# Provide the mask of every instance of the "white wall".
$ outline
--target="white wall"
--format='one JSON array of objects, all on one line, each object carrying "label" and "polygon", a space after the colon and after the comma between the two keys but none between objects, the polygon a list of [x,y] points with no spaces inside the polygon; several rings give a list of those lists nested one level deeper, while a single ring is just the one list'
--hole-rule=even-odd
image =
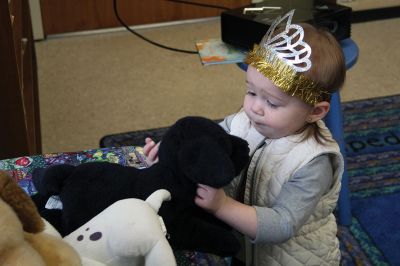
[{"label": "white wall", "polygon": [[44,35],[43,28],[41,12],[40,5],[40,0],[29,0],[30,9],[32,25],[33,32],[33,36],[34,40],[39,40],[44,39]]}]

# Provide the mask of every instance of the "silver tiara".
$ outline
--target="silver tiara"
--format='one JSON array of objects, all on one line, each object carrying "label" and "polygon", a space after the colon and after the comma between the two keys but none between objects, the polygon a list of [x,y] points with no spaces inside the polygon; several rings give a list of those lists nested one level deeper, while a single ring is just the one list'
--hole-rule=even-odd
[{"label": "silver tiara", "polygon": [[[304,72],[310,69],[312,64],[310,60],[311,52],[311,47],[307,43],[303,41],[304,35],[304,29],[299,25],[291,23],[295,10],[288,11],[288,13],[281,17],[280,16],[276,18],[260,42],[260,46],[271,51],[271,57],[273,58],[266,59],[270,61],[277,56],[297,72]],[[285,30],[273,36],[274,32],[279,25],[285,21],[286,20]]]},{"label": "silver tiara", "polygon": [[[253,49],[247,54],[245,62],[254,67],[283,91],[288,94],[299,98],[306,103],[313,105],[323,100],[330,93],[317,82],[316,82],[302,73],[311,68],[312,64],[310,60],[311,52],[311,47],[303,41],[304,35],[304,29],[299,25],[291,24],[294,12],[294,10],[292,10],[282,17],[279,17],[274,21],[261,41],[259,45],[255,45]],[[287,19],[284,31],[275,32],[278,26]]]}]

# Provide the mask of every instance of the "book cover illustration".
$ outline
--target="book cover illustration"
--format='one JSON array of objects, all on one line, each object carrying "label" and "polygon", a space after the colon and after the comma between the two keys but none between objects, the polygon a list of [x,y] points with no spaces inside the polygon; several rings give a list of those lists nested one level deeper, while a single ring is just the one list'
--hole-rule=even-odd
[{"label": "book cover illustration", "polygon": [[225,64],[232,63],[239,63],[244,61],[246,54],[245,50],[225,43],[220,39],[207,39],[205,40],[201,40],[196,42],[196,47],[199,53],[200,58],[203,65]]}]

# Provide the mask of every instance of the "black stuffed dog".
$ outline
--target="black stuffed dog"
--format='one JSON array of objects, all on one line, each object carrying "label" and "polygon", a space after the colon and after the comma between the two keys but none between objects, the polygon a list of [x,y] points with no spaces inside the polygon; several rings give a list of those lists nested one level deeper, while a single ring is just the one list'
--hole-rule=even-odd
[{"label": "black stuffed dog", "polygon": [[[237,137],[228,134],[214,121],[200,117],[186,117],[177,121],[163,136],[159,150],[159,162],[146,169],[142,169],[103,162],[97,162],[82,164],[78,166],[64,165],[58,165],[33,172],[33,181],[38,193],[32,197],[41,211],[42,216],[50,221],[62,235],[67,235],[84,224],[114,202],[126,198],[139,198],[144,200],[153,192],[159,189],[166,189],[171,193],[172,201],[162,203],[159,213],[163,218],[170,237],[169,241],[173,249],[195,250],[225,256],[234,255],[240,249],[240,245],[228,226],[194,204],[194,198],[196,193],[197,183],[205,184],[217,188],[227,185],[245,166],[249,159],[247,142]],[[44,209],[44,202],[53,195],[59,195],[63,206],[63,210],[48,210]]]}]

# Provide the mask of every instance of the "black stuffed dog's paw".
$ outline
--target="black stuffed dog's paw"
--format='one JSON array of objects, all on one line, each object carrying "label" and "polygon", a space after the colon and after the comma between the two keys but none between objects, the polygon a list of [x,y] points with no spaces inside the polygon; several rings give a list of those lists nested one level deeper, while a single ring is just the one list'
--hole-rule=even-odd
[{"label": "black stuffed dog's paw", "polygon": [[174,250],[194,250],[199,252],[210,253],[220,256],[227,257],[236,255],[239,251],[241,247],[239,240],[235,236],[231,229],[216,218],[212,216],[208,216],[205,220],[202,214],[198,215],[194,214],[190,217],[186,213],[175,220],[172,227],[169,227],[168,232],[170,236],[169,242]]},{"label": "black stuffed dog's paw", "polygon": [[75,170],[76,167],[71,165],[65,164],[60,165],[54,165],[47,168],[38,168],[33,171],[32,176],[32,180],[35,187],[38,192],[44,197],[49,197],[55,195],[59,195],[62,190],[63,184],[65,179],[69,177],[71,173]]}]

